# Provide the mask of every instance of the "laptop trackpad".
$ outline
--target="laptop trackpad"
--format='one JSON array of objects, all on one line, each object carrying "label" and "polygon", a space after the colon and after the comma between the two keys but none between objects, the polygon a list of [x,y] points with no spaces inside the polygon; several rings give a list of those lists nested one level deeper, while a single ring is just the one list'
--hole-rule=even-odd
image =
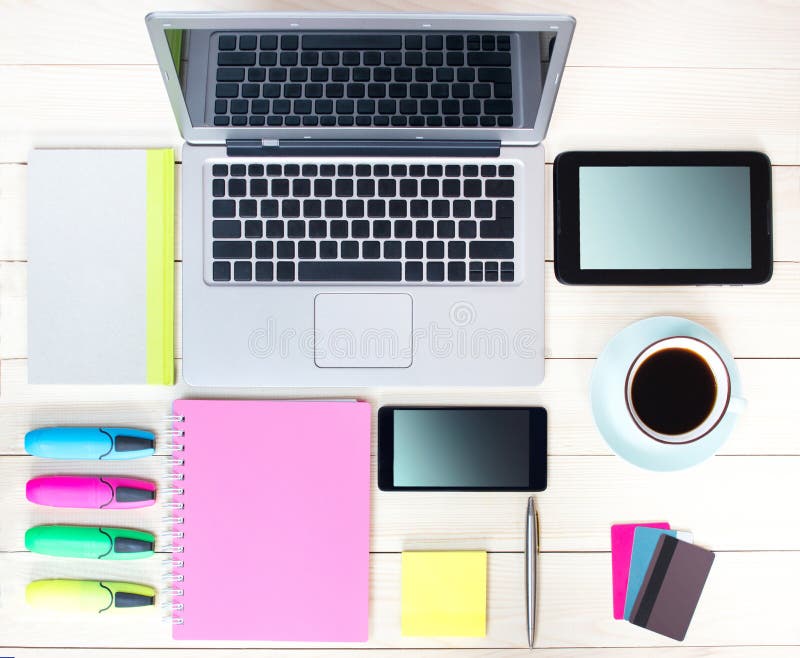
[{"label": "laptop trackpad", "polygon": [[410,367],[412,361],[412,297],[407,293],[325,293],[316,295],[315,304],[314,360],[317,367],[330,368]]}]

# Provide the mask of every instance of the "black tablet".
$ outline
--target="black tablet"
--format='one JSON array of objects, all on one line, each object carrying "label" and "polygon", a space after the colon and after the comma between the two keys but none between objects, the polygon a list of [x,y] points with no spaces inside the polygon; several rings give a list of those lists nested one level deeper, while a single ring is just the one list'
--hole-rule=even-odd
[{"label": "black tablet", "polygon": [[675,284],[751,284],[768,282],[772,273],[771,187],[770,161],[765,154],[752,152],[575,152],[561,153],[554,162],[554,209],[555,273],[560,282],[570,284],[670,285]]},{"label": "black tablet", "polygon": [[543,491],[546,487],[547,425],[545,409],[537,407],[388,407],[380,407],[378,414],[378,486],[383,491]]}]

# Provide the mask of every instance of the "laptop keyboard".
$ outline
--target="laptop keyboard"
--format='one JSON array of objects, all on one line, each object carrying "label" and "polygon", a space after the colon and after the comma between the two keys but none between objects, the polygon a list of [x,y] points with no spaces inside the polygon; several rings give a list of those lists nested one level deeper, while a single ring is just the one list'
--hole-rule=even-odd
[{"label": "laptop keyboard", "polygon": [[512,35],[499,33],[241,33],[218,32],[214,36],[218,48],[213,119],[214,126],[417,127],[513,127]]},{"label": "laptop keyboard", "polygon": [[298,161],[274,163],[262,159],[215,162],[205,168],[212,197],[206,241],[210,258],[206,263],[206,279],[216,284],[287,284],[308,282],[331,283],[513,283],[515,279],[515,199],[518,189],[517,166],[511,162],[461,161],[458,165],[440,161],[420,163],[375,162],[357,164]]}]

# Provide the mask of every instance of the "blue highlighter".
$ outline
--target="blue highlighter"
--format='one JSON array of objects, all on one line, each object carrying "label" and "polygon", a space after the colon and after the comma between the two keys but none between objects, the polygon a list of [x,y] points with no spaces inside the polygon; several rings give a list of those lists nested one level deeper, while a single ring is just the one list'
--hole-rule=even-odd
[{"label": "blue highlighter", "polygon": [[153,455],[155,447],[155,437],[152,432],[125,428],[60,427],[34,429],[25,435],[25,448],[28,453],[35,456],[52,459],[95,460],[120,460],[135,459]]}]

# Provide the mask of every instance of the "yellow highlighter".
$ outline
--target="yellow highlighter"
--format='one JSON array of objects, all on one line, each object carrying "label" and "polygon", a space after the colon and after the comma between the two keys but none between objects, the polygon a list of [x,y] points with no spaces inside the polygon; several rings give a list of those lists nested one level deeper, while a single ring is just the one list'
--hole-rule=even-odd
[{"label": "yellow highlighter", "polygon": [[33,581],[26,588],[26,602],[34,608],[66,612],[105,613],[124,613],[154,606],[155,598],[155,589],[144,585],[121,582],[56,579]]}]

